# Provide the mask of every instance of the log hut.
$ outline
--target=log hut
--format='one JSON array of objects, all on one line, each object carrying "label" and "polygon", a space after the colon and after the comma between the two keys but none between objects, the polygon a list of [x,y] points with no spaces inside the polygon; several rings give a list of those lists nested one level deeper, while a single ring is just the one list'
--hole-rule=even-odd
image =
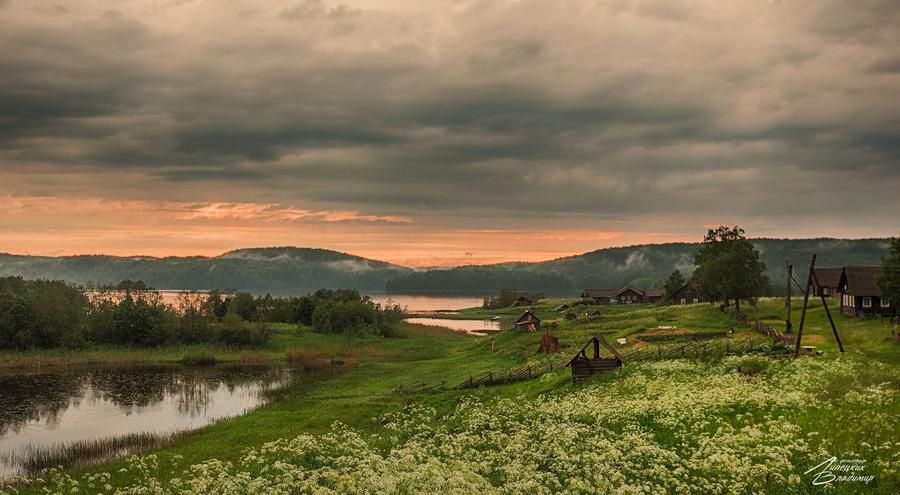
[{"label": "log hut", "polygon": [[514,322],[516,330],[535,331],[540,328],[541,322],[539,318],[529,311],[526,311]]},{"label": "log hut", "polygon": [[[583,383],[591,376],[595,374],[614,370],[621,367],[624,361],[622,357],[614,347],[609,344],[603,336],[598,334],[592,337],[569,362],[568,366],[572,369],[573,384],[579,384]],[[601,346],[608,350],[612,357],[608,358],[602,358],[600,350]],[[593,358],[587,357],[587,350],[590,345],[593,349]]]},{"label": "log hut", "polygon": [[689,283],[678,289],[670,296],[669,303],[677,305],[698,304],[707,301],[701,291],[689,282]]},{"label": "log hut", "polygon": [[839,298],[841,291],[841,280],[844,273],[844,268],[817,268],[815,268],[816,279],[819,285],[814,285],[812,296],[818,297],[823,296],[833,298]]},{"label": "log hut", "polygon": [[844,268],[839,284],[841,292],[841,313],[848,316],[866,317],[873,316],[888,316],[897,314],[897,310],[888,298],[883,298],[877,280],[881,273],[881,266],[849,266]]},{"label": "log hut", "polygon": [[532,306],[535,304],[535,300],[528,297],[523,296],[519,296],[515,301],[513,305],[514,306]]}]

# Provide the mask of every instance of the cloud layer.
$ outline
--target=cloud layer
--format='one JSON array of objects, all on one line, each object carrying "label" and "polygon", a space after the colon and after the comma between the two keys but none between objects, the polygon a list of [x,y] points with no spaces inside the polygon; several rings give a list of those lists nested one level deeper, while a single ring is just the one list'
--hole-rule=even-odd
[{"label": "cloud layer", "polygon": [[[708,223],[741,223],[759,235],[886,235],[900,228],[900,11],[892,1],[739,2],[559,1],[227,1],[44,2],[13,0],[0,4],[0,196],[127,201],[271,205],[319,224],[328,211],[382,227],[408,222],[407,236],[483,230],[659,233],[695,239]],[[15,226],[0,219],[0,230],[15,235]],[[479,250],[478,241],[456,254]]]}]

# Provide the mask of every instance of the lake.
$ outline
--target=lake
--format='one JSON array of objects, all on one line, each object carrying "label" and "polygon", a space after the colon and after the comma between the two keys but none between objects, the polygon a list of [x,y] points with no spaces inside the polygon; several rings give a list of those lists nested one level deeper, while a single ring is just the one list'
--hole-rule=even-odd
[{"label": "lake", "polygon": [[18,455],[30,449],[52,447],[79,441],[114,437],[135,433],[164,434],[196,429],[219,419],[240,415],[265,403],[267,391],[283,386],[291,380],[292,370],[279,366],[254,366],[220,365],[205,367],[192,367],[177,365],[138,366],[74,367],[49,371],[6,373],[0,374],[0,478],[21,472],[21,464]]},{"label": "lake", "polygon": [[[481,307],[483,303],[483,297],[471,296],[446,296],[424,295],[393,295],[377,293],[368,293],[374,302],[382,304],[396,304],[406,308],[410,313],[423,313],[443,311],[451,311],[474,307]],[[172,290],[158,290],[164,303],[171,304],[176,304],[180,295],[186,291]],[[280,292],[272,292],[273,297],[301,296],[308,292],[287,293]],[[256,295],[264,295],[266,291],[251,291]],[[197,291],[202,294],[206,291]]]},{"label": "lake", "polygon": [[471,320],[461,320],[445,318],[421,317],[411,317],[403,320],[409,323],[433,326],[443,327],[477,336],[482,336],[501,331],[501,325],[500,321],[487,319]]}]

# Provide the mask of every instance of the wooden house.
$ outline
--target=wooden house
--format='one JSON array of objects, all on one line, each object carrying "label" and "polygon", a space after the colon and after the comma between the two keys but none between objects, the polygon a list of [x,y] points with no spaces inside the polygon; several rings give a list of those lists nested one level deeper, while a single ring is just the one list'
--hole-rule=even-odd
[{"label": "wooden house", "polygon": [[[614,370],[622,366],[624,361],[623,357],[606,340],[602,335],[596,335],[589,340],[573,358],[569,361],[568,365],[572,371],[573,383],[578,384],[582,383],[588,379],[591,375]],[[601,356],[600,349],[602,345],[609,353],[611,357],[605,358]],[[593,357],[588,357],[587,350],[590,345],[593,350]]]},{"label": "wooden house", "polygon": [[626,285],[617,292],[615,296],[618,300],[618,304],[634,304],[643,302],[643,292],[629,285]]},{"label": "wooden house", "polygon": [[513,304],[513,306],[532,306],[534,305],[536,301],[535,300],[525,296],[521,296],[517,298]]},{"label": "wooden house", "polygon": [[561,313],[571,308],[570,307],[568,304],[563,304],[555,308],[555,310],[557,313]]},{"label": "wooden house", "polygon": [[620,289],[585,289],[581,295],[582,300],[587,303],[594,304],[616,304],[618,300],[614,297],[619,290]]},{"label": "wooden house", "polygon": [[660,302],[665,295],[665,289],[661,288],[648,288],[643,290],[643,295],[642,302],[645,303],[655,304]]},{"label": "wooden house", "polygon": [[540,328],[541,320],[535,315],[529,311],[525,311],[514,323],[517,330],[531,331],[535,331]]},{"label": "wooden house", "polygon": [[848,266],[843,269],[839,285],[841,293],[841,310],[842,314],[861,317],[879,315],[893,315],[897,313],[897,308],[888,300],[881,297],[881,291],[877,283],[877,279],[881,274],[881,268],[877,266],[860,266],[852,267]]},{"label": "wooden house", "polygon": [[822,296],[834,298],[840,297],[841,293],[841,288],[840,284],[844,272],[844,268],[815,268],[816,277],[818,284],[813,287],[813,296]]},{"label": "wooden house", "polygon": [[679,305],[694,304],[698,304],[706,301],[702,292],[696,287],[690,283],[689,283],[678,289],[670,296],[669,301],[672,304]]}]

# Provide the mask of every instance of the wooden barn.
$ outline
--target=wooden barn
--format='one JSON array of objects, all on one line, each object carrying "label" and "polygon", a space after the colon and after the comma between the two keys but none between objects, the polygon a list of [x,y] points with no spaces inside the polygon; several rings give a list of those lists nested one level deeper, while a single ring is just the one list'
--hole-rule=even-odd
[{"label": "wooden barn", "polygon": [[841,293],[841,282],[844,272],[844,268],[820,268],[816,267],[815,272],[818,285],[813,287],[813,296],[822,296],[834,298],[840,297]]},{"label": "wooden barn", "polygon": [[557,313],[561,313],[571,308],[570,307],[568,304],[563,304],[555,308],[555,310]]},{"label": "wooden barn", "polygon": [[665,290],[660,288],[652,288],[641,290],[627,284],[626,286],[619,289],[585,289],[581,295],[583,301],[593,304],[624,304],[655,303],[659,302],[664,296]]},{"label": "wooden barn", "polygon": [[862,317],[880,315],[893,315],[897,313],[897,309],[889,300],[881,298],[881,291],[877,283],[877,279],[881,274],[881,268],[877,266],[849,266],[844,268],[839,283],[839,287],[841,291],[841,312],[846,315]]},{"label": "wooden barn", "polygon": [[514,323],[517,330],[530,331],[535,331],[539,329],[541,324],[541,320],[535,315],[529,311],[525,311]]},{"label": "wooden barn", "polygon": [[535,300],[525,296],[521,296],[517,298],[513,304],[513,306],[532,306],[534,305],[536,301]]},{"label": "wooden barn", "polygon": [[643,290],[643,296],[641,302],[646,303],[655,304],[660,302],[665,295],[665,288],[648,288]]},{"label": "wooden barn", "polygon": [[688,283],[674,292],[670,297],[669,302],[676,305],[698,304],[706,301],[703,294],[700,290],[690,283]]},{"label": "wooden barn", "polygon": [[594,304],[616,304],[617,300],[615,296],[619,289],[585,289],[581,295],[582,300],[587,303]]},{"label": "wooden barn", "polygon": [[[569,361],[568,366],[572,369],[573,384],[580,384],[584,382],[592,375],[617,369],[623,365],[623,357],[606,340],[602,335],[596,335],[589,340],[573,358]],[[611,357],[606,358],[602,357],[601,352],[601,346],[607,350]],[[593,351],[593,357],[587,357],[588,347],[592,347]]]}]

